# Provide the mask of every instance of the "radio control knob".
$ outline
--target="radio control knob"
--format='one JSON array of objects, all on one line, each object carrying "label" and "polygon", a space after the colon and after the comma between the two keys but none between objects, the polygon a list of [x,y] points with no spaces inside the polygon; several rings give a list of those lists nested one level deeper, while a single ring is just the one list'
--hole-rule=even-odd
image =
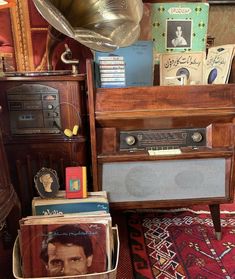
[{"label": "radio control knob", "polygon": [[51,104],[50,104],[46,107],[49,109],[53,109],[53,105]]},{"label": "radio control knob", "polygon": [[191,137],[193,141],[193,142],[198,143],[202,141],[203,137],[201,133],[199,132],[194,132]]},{"label": "radio control knob", "polygon": [[127,145],[131,146],[135,144],[136,140],[134,136],[127,136],[125,140],[127,144]]}]

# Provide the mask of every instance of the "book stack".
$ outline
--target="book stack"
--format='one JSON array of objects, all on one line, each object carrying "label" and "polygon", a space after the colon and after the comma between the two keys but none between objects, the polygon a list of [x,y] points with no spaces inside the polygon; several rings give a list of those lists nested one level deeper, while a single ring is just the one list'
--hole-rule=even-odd
[{"label": "book stack", "polygon": [[110,271],[113,267],[113,256],[115,248],[112,230],[112,222],[110,214],[86,215],[74,215],[29,216],[20,220],[19,241],[19,253],[22,263],[22,272],[23,278],[38,278],[47,277],[54,278],[72,276],[76,276],[93,274],[97,274]]},{"label": "book stack", "polygon": [[99,68],[100,76],[100,86],[106,88],[119,87],[123,87],[126,85],[125,68],[125,64],[124,57],[122,56],[114,55],[110,55],[108,56],[100,56],[98,59]]},{"label": "book stack", "polygon": [[66,194],[65,191],[59,191],[58,195],[52,199],[43,199],[39,197],[34,197],[32,201],[32,215],[51,215],[60,214],[83,213],[100,213],[104,212],[109,213],[109,204],[107,195],[106,191],[88,192],[87,198],[79,199],[81,198],[75,199],[70,199],[66,198]]}]

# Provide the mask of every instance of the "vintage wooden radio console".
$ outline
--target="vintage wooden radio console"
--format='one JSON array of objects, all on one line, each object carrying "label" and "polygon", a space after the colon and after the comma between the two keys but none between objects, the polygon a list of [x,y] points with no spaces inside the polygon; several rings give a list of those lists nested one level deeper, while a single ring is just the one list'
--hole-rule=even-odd
[{"label": "vintage wooden radio console", "polygon": [[165,86],[117,88],[107,89],[94,87],[93,62],[88,60],[87,65],[88,91],[92,156],[92,163],[94,190],[108,190],[111,205],[114,209],[170,207],[198,204],[209,204],[216,232],[219,239],[221,230],[219,204],[232,202],[234,195],[234,131],[235,109],[235,85],[181,86]]},{"label": "vintage wooden radio console", "polygon": [[[86,122],[87,118],[85,84],[85,75],[73,76],[69,75],[61,76],[24,76],[0,78],[0,102],[2,109],[0,124],[10,167],[11,179],[19,195],[22,205],[23,214],[30,214],[32,197],[35,195],[34,178],[36,174],[42,167],[51,168],[57,171],[61,188],[64,189],[65,166],[82,165],[87,165],[88,161],[87,146],[87,135]],[[79,125],[79,130],[77,135],[70,137],[66,136],[63,131],[66,127],[72,130],[75,125]]]}]

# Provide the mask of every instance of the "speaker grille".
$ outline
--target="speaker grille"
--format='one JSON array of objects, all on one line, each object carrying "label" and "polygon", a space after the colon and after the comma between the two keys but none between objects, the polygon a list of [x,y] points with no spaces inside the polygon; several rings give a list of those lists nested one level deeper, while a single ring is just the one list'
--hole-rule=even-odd
[{"label": "speaker grille", "polygon": [[124,162],[104,163],[102,171],[102,190],[109,192],[109,198],[111,202],[131,201],[162,200],[177,199],[203,198],[212,197],[225,197],[225,158],[211,158],[209,159],[197,159],[181,160],[141,162]]}]

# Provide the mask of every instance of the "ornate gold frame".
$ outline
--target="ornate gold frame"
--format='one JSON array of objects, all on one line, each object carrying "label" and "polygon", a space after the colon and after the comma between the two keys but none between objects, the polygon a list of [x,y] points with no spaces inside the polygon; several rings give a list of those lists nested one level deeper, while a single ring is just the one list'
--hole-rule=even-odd
[{"label": "ornate gold frame", "polygon": [[13,39],[14,43],[14,48],[16,64],[16,71],[34,71],[35,69],[34,61],[33,56],[33,52],[31,32],[32,29],[30,24],[29,9],[28,1],[33,1],[31,0],[16,0],[16,6],[10,9],[12,28]]}]

